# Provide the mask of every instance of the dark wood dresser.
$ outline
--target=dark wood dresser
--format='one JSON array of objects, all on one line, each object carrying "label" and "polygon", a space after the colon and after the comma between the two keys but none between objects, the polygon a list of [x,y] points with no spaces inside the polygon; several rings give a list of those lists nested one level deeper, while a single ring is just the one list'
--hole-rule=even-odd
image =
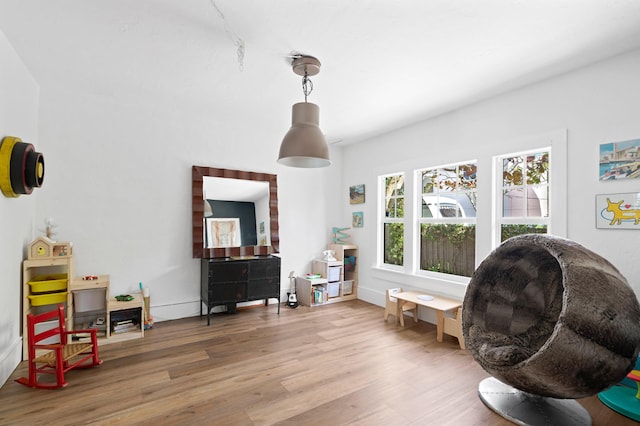
[{"label": "dark wood dresser", "polygon": [[237,303],[264,299],[267,306],[270,298],[278,299],[278,314],[280,313],[281,259],[276,256],[268,255],[266,256],[253,256],[249,258],[217,258],[201,260],[201,305],[207,306],[207,324],[210,325],[210,312],[213,307],[223,305],[227,307],[227,312],[235,313]]}]

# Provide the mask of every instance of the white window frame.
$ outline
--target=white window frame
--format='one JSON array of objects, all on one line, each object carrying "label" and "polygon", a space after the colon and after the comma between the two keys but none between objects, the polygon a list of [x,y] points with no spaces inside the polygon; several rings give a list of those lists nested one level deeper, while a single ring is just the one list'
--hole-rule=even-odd
[{"label": "white window frame", "polygon": [[[404,271],[407,264],[407,239],[406,239],[408,223],[407,218],[407,181],[405,172],[400,171],[378,176],[378,218],[378,258],[377,262],[378,266],[386,269],[398,271]],[[384,231],[385,225],[392,223],[402,223],[404,234],[403,257],[403,264],[399,265],[384,263],[385,257]],[[390,218],[386,217],[386,178],[395,176],[404,176],[404,218]]]},{"label": "white window frame", "polygon": [[[457,282],[464,283],[468,283],[469,277],[461,275],[457,275],[434,271],[422,270],[420,266],[421,254],[421,226],[423,223],[430,224],[472,224],[477,227],[477,209],[476,216],[469,218],[458,217],[452,218],[422,218],[422,173],[426,170],[432,170],[442,168],[449,168],[467,164],[473,164],[478,168],[478,162],[475,158],[474,160],[461,161],[442,165],[425,167],[414,170],[413,201],[414,199],[414,228],[410,231],[412,232],[413,250],[414,254],[412,264],[413,273],[419,276],[434,277],[438,277]],[[477,198],[477,183],[475,192]]]},{"label": "white window frame", "polygon": [[[511,153],[537,151],[546,147],[551,147],[549,192],[550,218],[549,232],[557,236],[567,238],[568,221],[567,211],[568,201],[568,178],[567,129],[559,129],[535,135],[530,135],[503,140],[495,150],[477,155],[478,179],[477,183],[476,250],[476,268],[499,244],[499,230],[496,230],[497,214],[501,214],[497,198],[502,196],[501,190],[496,190],[502,179],[502,166],[496,167],[497,162],[496,157],[503,157]],[[374,278],[410,288],[423,289],[427,292],[463,298],[470,279],[466,277],[428,271],[420,272],[418,255],[418,217],[420,213],[420,206],[416,206],[415,188],[421,188],[421,184],[417,183],[414,171],[426,168],[412,161],[404,164],[392,166],[396,171],[388,174],[389,167],[377,174],[378,179],[391,175],[405,174],[405,197],[411,197],[410,204],[405,204],[404,267],[382,264],[383,240],[381,233],[384,214],[384,185],[378,184],[377,217],[376,265],[371,269]]]},{"label": "white window frame", "polygon": [[[492,249],[498,247],[501,243],[501,225],[506,224],[546,224],[548,234],[567,238],[567,232],[567,134],[565,129],[550,133],[527,138],[528,148],[493,156],[493,206]],[[549,204],[547,217],[527,217],[503,218],[503,175],[503,158],[539,153],[544,151],[549,152],[549,174],[547,183]]]},{"label": "white window frame", "polygon": [[[496,168],[499,169],[500,179],[496,188],[498,205],[497,209],[495,232],[498,234],[494,237],[499,241],[501,240],[501,233],[502,225],[545,225],[547,229],[547,233],[551,233],[551,211],[550,194],[552,180],[550,166],[548,170],[548,180],[544,185],[547,190],[547,216],[514,216],[504,217],[504,182],[502,174],[504,169],[504,159],[512,157],[525,157],[540,153],[548,153],[549,157],[549,164],[551,164],[552,158],[552,151],[551,147],[541,147],[541,148],[503,155],[496,157]],[[527,189],[538,185],[530,185],[526,183],[526,167],[524,167],[523,181],[519,188],[523,189],[523,196],[528,193]]]}]

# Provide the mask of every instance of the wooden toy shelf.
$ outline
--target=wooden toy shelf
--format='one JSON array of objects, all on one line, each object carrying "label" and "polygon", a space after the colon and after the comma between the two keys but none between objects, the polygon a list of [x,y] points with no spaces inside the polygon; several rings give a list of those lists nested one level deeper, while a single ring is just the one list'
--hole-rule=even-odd
[{"label": "wooden toy shelf", "polygon": [[354,245],[329,244],[328,249],[334,251],[336,260],[315,259],[312,263],[312,273],[321,275],[319,279],[310,279],[306,277],[296,277],[296,295],[299,302],[307,306],[315,306],[357,299],[357,264],[358,248]]},{"label": "wooden toy shelf", "polygon": [[[23,360],[28,358],[27,325],[27,315],[44,313],[56,309],[58,304],[65,304],[66,323],[69,330],[79,329],[88,324],[98,329],[99,344],[123,341],[144,336],[144,300],[141,293],[134,293],[132,301],[117,301],[114,297],[110,297],[109,286],[109,275],[90,276],[90,279],[74,278],[73,260],[71,243],[55,242],[45,237],[40,237],[30,244],[27,251],[28,259],[23,261],[22,281],[23,289]],[[86,336],[72,336],[71,339],[82,340]]]}]

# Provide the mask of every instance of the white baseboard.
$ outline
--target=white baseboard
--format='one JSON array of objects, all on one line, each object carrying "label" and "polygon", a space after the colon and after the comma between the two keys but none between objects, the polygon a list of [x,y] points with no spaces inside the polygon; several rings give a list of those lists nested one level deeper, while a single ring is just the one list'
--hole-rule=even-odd
[{"label": "white baseboard", "polygon": [[[177,304],[164,305],[160,306],[151,306],[150,312],[155,322],[159,322],[184,318],[198,316],[200,315],[202,310],[203,315],[206,315],[206,307],[199,301],[193,301],[191,302],[185,302]],[[257,300],[255,301],[238,303],[238,307],[264,304],[263,300]],[[217,306],[212,308],[211,312],[214,313],[224,312],[227,308],[224,306]],[[270,305],[276,303],[276,299],[272,297],[269,301]]]},{"label": "white baseboard", "polygon": [[177,304],[171,304],[159,306],[154,306],[151,304],[150,312],[154,322],[159,322],[184,318],[196,316],[200,315],[200,301],[194,301],[192,302],[185,302]]},{"label": "white baseboard", "polygon": [[385,306],[385,300],[386,296],[385,292],[381,292],[378,290],[374,290],[364,286],[358,285],[358,299],[359,299],[372,304],[383,307]]},{"label": "white baseboard", "polygon": [[4,351],[0,353],[0,387],[3,385],[15,370],[22,360],[22,340],[19,336],[13,343],[6,347]]}]

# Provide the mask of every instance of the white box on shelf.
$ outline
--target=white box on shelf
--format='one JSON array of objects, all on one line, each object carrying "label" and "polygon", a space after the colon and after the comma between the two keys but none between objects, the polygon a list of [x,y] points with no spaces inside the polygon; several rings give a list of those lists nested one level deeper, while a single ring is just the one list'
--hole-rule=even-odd
[{"label": "white box on shelf", "polygon": [[340,281],[340,275],[342,266],[329,266],[327,269],[327,280],[330,282],[335,282]]},{"label": "white box on shelf", "polygon": [[333,283],[329,282],[327,286],[328,297],[330,298],[339,296],[340,284],[339,282]]},{"label": "white box on shelf", "polygon": [[330,261],[322,259],[314,259],[312,266],[312,273],[320,274],[324,278],[325,278],[330,282],[334,282],[341,281],[343,264],[342,261]]},{"label": "white box on shelf", "polygon": [[98,288],[96,289],[73,291],[74,306],[75,312],[84,312],[102,310],[106,310],[106,288]]},{"label": "white box on shelf", "polygon": [[352,293],[353,291],[353,280],[345,280],[343,283],[343,295],[347,295]]}]

